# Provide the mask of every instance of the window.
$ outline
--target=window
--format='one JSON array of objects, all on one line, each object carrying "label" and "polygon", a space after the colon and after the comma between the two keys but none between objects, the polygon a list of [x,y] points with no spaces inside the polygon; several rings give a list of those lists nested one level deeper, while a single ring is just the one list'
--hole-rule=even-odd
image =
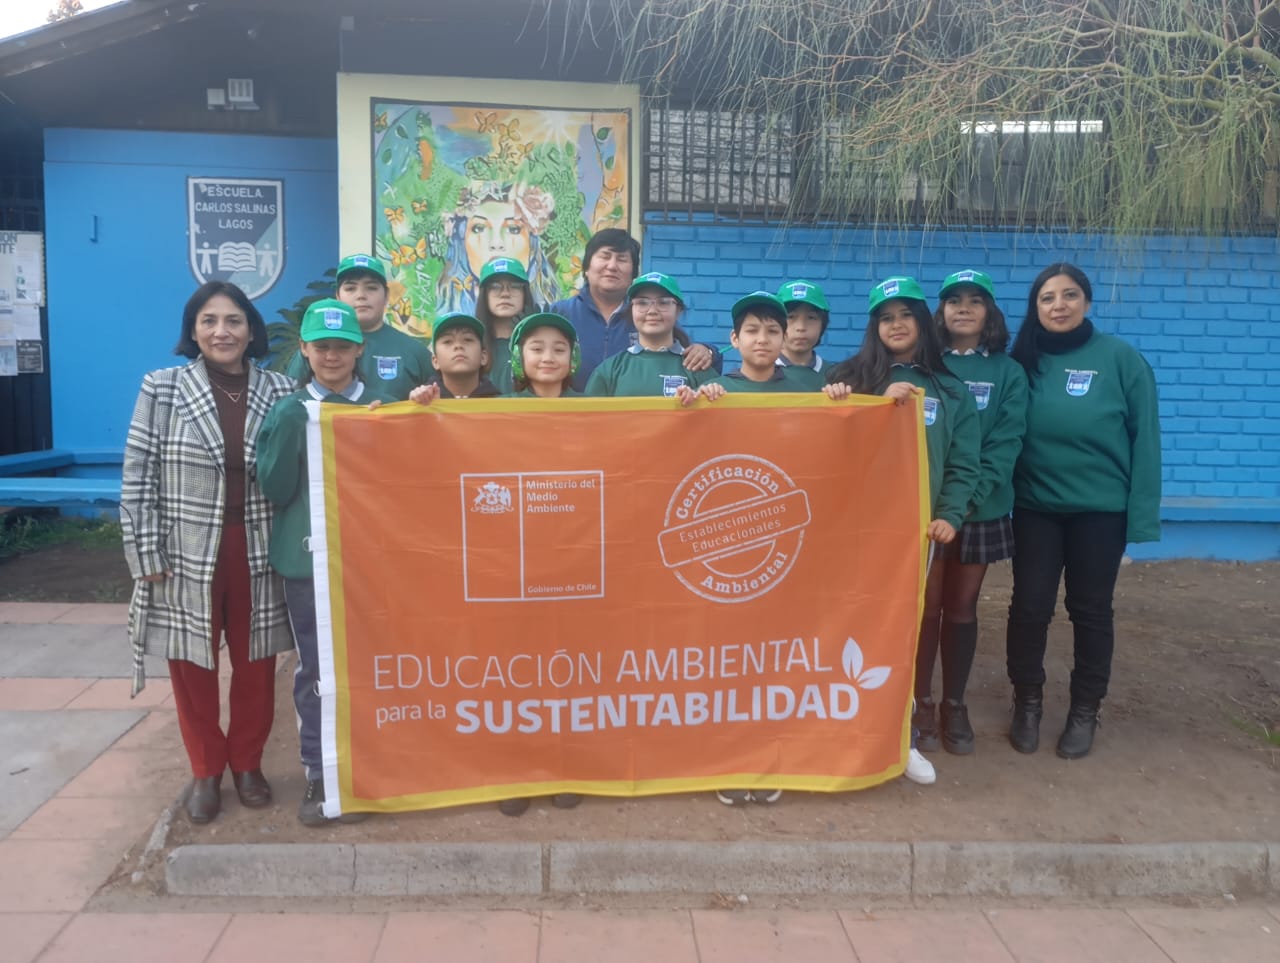
[{"label": "window", "polygon": [[43,152],[41,131],[5,130],[0,122],[0,230],[17,231],[43,231]]},{"label": "window", "polygon": [[[738,218],[776,217],[855,224],[888,220],[929,225],[1072,223],[1104,213],[1110,181],[1106,124],[1100,119],[996,119],[961,124],[958,158],[941,171],[914,172],[891,154],[894,145],[864,145],[849,122],[811,119],[802,111],[772,119],[750,112],[662,106],[647,111],[645,142],[646,202],[649,213],[686,215],[699,212]],[[1248,198],[1234,198],[1230,218],[1243,225],[1275,225],[1280,172],[1275,162],[1264,173],[1263,189]]]},{"label": "window", "polygon": [[1101,120],[1037,120],[970,123],[961,125],[961,133],[971,139],[969,150],[957,172],[954,188],[954,209],[975,219],[995,219],[1044,215],[1078,208],[1077,197],[1102,195],[1097,178],[1104,178],[1103,145],[1104,126]]},{"label": "window", "polygon": [[648,111],[646,144],[647,200],[649,207],[664,211],[704,211],[741,216],[746,214],[781,213],[790,204],[793,186],[793,128],[787,117],[770,122],[764,115],[731,111],[676,108],[655,108]]}]

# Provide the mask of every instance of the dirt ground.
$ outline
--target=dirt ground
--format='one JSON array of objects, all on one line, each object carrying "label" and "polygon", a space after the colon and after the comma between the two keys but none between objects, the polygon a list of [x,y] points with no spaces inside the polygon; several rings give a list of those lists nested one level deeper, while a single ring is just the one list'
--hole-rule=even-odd
[{"label": "dirt ground", "polygon": [[[979,747],[969,758],[933,753],[939,783],[923,788],[901,779],[864,792],[829,795],[789,792],[777,806],[728,809],[707,792],[634,799],[588,798],[577,810],[560,811],[541,799],[521,818],[503,817],[493,805],[371,817],[362,824],[312,830],[299,825],[294,812],[304,786],[297,762],[288,663],[278,673],[277,723],[263,764],[279,799],[273,809],[242,811],[227,783],[223,816],[205,828],[175,819],[168,846],[194,842],[573,840],[664,838],[698,840],[973,840],[1129,842],[1280,839],[1280,745],[1265,736],[1280,732],[1280,563],[1244,564],[1179,561],[1125,565],[1117,587],[1117,645],[1111,692],[1092,756],[1072,763],[1056,758],[1052,747],[1066,714],[1071,628],[1061,615],[1051,628],[1042,748],[1034,757],[1015,754],[1005,739],[1009,698],[1003,658],[1003,620],[1011,581],[1008,565],[991,566],[980,607],[981,639],[968,699]],[[99,601],[129,579],[119,552],[59,546],[0,562],[0,599]],[[185,777],[176,769],[166,775],[177,794]]]},{"label": "dirt ground", "polygon": [[109,603],[129,601],[133,585],[121,547],[99,548],[68,543],[46,547],[39,550],[0,559],[0,601]]}]

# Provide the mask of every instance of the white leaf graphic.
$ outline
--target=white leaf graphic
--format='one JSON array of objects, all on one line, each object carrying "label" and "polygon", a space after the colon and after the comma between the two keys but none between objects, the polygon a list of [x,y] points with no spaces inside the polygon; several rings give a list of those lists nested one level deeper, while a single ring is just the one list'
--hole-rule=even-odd
[{"label": "white leaf graphic", "polygon": [[876,689],[882,686],[888,679],[891,673],[891,668],[886,666],[872,667],[858,677],[857,682],[860,687],[864,689]]},{"label": "white leaf graphic", "polygon": [[861,674],[863,665],[863,655],[856,641],[849,637],[846,642],[843,649],[842,658],[843,669],[850,680],[855,680]]}]

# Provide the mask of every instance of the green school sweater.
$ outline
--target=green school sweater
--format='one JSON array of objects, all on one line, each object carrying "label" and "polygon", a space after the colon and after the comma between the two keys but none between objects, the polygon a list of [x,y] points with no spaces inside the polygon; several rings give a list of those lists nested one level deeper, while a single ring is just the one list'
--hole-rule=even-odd
[{"label": "green school sweater", "polygon": [[[797,386],[791,391],[822,391],[822,385],[827,384],[827,376],[822,370],[810,368],[805,365],[786,365],[779,361],[777,367],[782,369],[782,374]],[[819,364],[822,364],[822,359],[818,359]]]},{"label": "green school sweater", "polygon": [[890,383],[907,382],[925,390],[924,413],[932,518],[945,520],[958,530],[967,515],[974,490],[980,477],[980,431],[975,403],[963,384],[955,377],[942,372],[933,380],[915,367],[897,364],[891,368]]},{"label": "green school sweater", "polygon": [[1008,516],[1014,505],[1013,472],[1025,434],[1028,385],[1022,366],[1002,352],[984,355],[976,352],[964,355],[950,353],[945,356],[946,366],[965,383],[975,401],[981,437],[980,456],[980,475],[973,494],[967,521],[988,521]]},{"label": "green school sweater", "polygon": [[490,371],[488,377],[501,393],[511,393],[513,385],[513,377],[510,364],[511,359],[510,338],[494,338],[492,342],[492,359]]},{"label": "green school sweater", "polygon": [[[519,398],[535,398],[540,397],[534,393],[531,387],[526,387],[525,389],[504,395],[504,397]],[[575,397],[582,397],[581,393],[569,387],[563,391],[560,397],[564,398]]]},{"label": "green school sweater", "polygon": [[711,379],[704,383],[721,384],[730,392],[762,393],[771,392],[805,393],[814,390],[808,383],[804,375],[792,373],[810,370],[789,366],[776,366],[772,376],[768,381],[758,382],[747,378],[739,369]]},{"label": "green school sweater", "polygon": [[269,546],[269,560],[272,567],[285,578],[311,578],[313,574],[311,555],[306,546],[311,529],[306,448],[307,411],[303,404],[309,400],[319,400],[325,404],[366,405],[375,399],[389,403],[392,399],[376,387],[364,385],[361,393],[354,399],[331,393],[312,383],[279,400],[268,413],[259,432],[257,455],[257,478],[262,491],[275,507]]},{"label": "green school sweater", "polygon": [[[412,388],[430,382],[435,374],[430,351],[425,342],[384,323],[376,332],[365,333],[364,351],[358,363],[358,371],[363,382],[371,389],[375,386],[391,401],[406,401]],[[286,373],[300,382],[309,368],[300,350],[289,363]]]},{"label": "green school sweater", "polygon": [[695,389],[715,374],[714,370],[691,372],[684,368],[683,350],[678,344],[664,350],[648,350],[637,344],[608,358],[592,372],[583,394],[590,396],[638,396],[673,397],[681,385]]},{"label": "green school sweater", "polygon": [[1157,391],[1153,371],[1139,352],[1122,339],[1095,331],[1082,346],[1059,354],[1042,353],[1037,374],[1030,385],[1026,435],[1014,475],[1015,505],[1043,512],[1127,512],[1127,540],[1131,542],[1158,541],[1160,534],[1161,457]]}]

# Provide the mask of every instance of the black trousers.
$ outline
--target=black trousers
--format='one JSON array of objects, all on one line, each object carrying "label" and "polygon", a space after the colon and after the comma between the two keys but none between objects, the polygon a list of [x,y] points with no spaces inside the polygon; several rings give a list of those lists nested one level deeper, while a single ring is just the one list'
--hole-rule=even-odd
[{"label": "black trousers", "polygon": [[1065,570],[1065,606],[1074,629],[1074,664],[1070,688],[1072,702],[1099,702],[1107,693],[1114,647],[1113,593],[1126,542],[1127,513],[1045,513],[1019,508],[1012,514],[1016,551],[1013,561],[1013,586],[1006,636],[1008,678],[1015,685],[1043,685],[1045,681],[1044,661],[1048,627],[1054,614],[1059,582]]}]

